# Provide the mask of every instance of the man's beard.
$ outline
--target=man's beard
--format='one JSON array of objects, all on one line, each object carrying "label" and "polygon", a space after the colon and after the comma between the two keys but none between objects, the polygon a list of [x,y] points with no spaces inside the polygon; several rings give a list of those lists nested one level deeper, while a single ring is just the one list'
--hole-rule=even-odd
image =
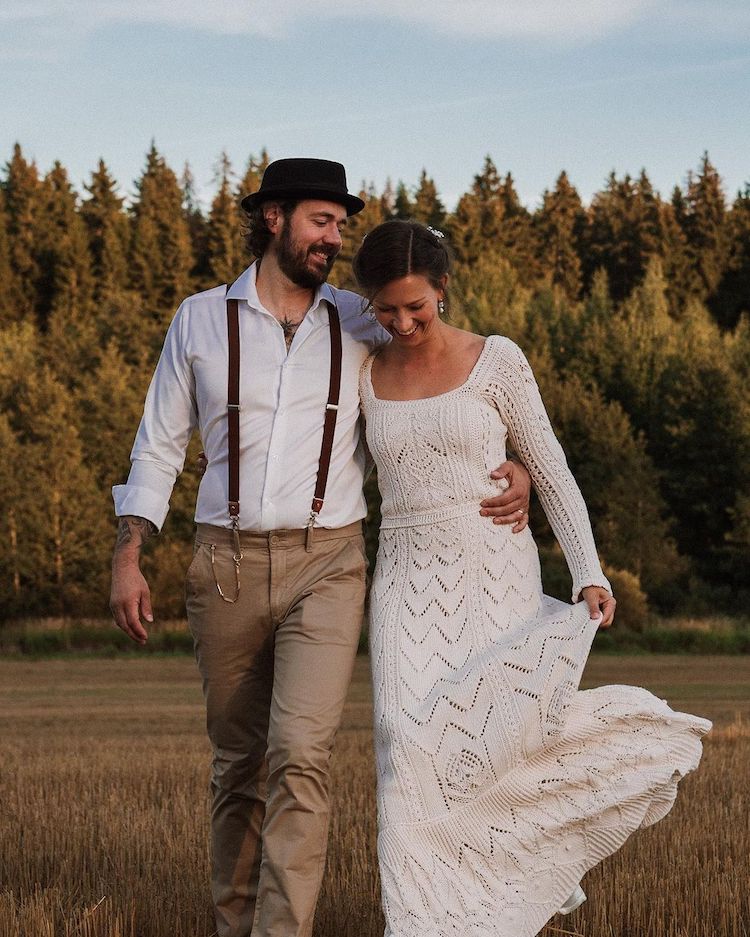
[{"label": "man's beard", "polygon": [[[314,289],[325,283],[335,260],[337,252],[318,244],[312,246],[305,250],[298,248],[292,238],[291,227],[287,221],[282,230],[277,251],[277,262],[283,273],[296,285],[305,288]],[[317,249],[321,250],[328,254],[328,262],[323,266],[312,267],[308,263],[308,258],[311,251]]]}]

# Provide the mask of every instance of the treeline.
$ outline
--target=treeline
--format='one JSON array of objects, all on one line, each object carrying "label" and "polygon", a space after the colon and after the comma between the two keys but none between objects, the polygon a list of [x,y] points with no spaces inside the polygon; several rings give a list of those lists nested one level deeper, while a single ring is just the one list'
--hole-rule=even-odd
[{"label": "treeline", "polygon": [[[729,203],[707,154],[667,200],[654,190],[645,172],[637,178],[612,176],[586,207],[564,171],[533,211],[521,204],[511,174],[501,175],[489,157],[451,213],[425,171],[414,186],[365,187],[366,209],[350,221],[333,280],[351,287],[349,261],[366,231],[388,217],[413,217],[446,231],[458,260],[452,287],[455,322],[484,334],[500,332],[521,343],[533,364],[552,417],[590,507],[600,550],[620,593],[642,610],[748,613],[750,590],[750,184]],[[79,194],[59,162],[43,175],[17,144],[0,177],[0,484],[0,616],[96,615],[106,611],[110,555],[114,534],[110,487],[127,477],[129,451],[165,329],[184,295],[235,278],[249,261],[242,244],[238,195],[257,189],[268,156],[252,157],[239,179],[224,154],[217,168],[215,194],[206,214],[198,206],[189,167],[178,176],[153,145],[127,202],[103,161]],[[189,560],[197,476],[188,469],[178,482],[167,524],[145,561],[159,615],[181,614],[182,573]],[[533,517],[553,584],[561,564],[541,516]],[[200,446],[194,440],[187,466]]]}]

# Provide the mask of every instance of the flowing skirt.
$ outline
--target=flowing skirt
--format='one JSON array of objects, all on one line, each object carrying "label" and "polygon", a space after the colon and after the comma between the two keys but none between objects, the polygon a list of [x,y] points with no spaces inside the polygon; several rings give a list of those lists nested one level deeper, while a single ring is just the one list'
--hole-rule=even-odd
[{"label": "flowing skirt", "polygon": [[569,897],[586,871],[619,848],[631,833],[664,817],[675,800],[678,780],[698,765],[702,737],[712,726],[707,720],[675,711],[643,688],[616,685],[581,692],[577,687],[598,625],[583,602],[570,606],[542,594],[537,548],[528,529],[517,536],[470,510],[428,523],[383,525],[370,605],[370,635],[374,693],[379,825],[378,848],[387,937],[533,937]]}]

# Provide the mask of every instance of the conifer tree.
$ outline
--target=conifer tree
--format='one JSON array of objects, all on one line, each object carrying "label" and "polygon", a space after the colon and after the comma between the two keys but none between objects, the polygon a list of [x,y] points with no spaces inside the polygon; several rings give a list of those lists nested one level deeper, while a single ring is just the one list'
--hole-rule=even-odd
[{"label": "conifer tree", "polygon": [[208,241],[208,225],[200,206],[196,195],[194,175],[188,162],[186,162],[180,180],[180,185],[183,197],[183,213],[187,223],[194,263],[190,273],[191,283],[191,289],[197,292],[215,285],[214,278],[211,271]]},{"label": "conifer tree", "polygon": [[536,259],[537,249],[531,215],[527,208],[520,201],[512,175],[508,172],[500,185],[499,196],[501,208],[501,218],[499,234],[499,241],[503,255],[508,259],[518,272],[523,285],[532,286],[538,279],[539,274]]},{"label": "conifer tree", "polygon": [[721,178],[705,152],[698,171],[688,173],[686,189],[682,197],[673,201],[677,220],[685,236],[687,247],[687,256],[694,277],[690,294],[703,301],[712,299],[719,286],[726,267],[728,256],[728,240],[726,226],[726,205]]},{"label": "conifer tree", "polygon": [[362,241],[363,237],[376,226],[386,220],[385,210],[382,201],[378,195],[374,184],[370,183],[367,187],[363,184],[358,196],[365,202],[365,207],[360,213],[350,216],[347,224],[342,233],[342,248],[337,259],[330,278],[330,282],[340,287],[355,290],[357,287],[351,269],[351,262]]},{"label": "conifer tree", "polygon": [[85,189],[88,195],[81,203],[80,214],[87,230],[93,278],[93,318],[96,324],[97,338],[95,344],[98,349],[114,339],[131,361],[140,361],[143,356],[143,324],[151,319],[144,314],[141,296],[130,286],[129,256],[131,240],[131,216],[124,210],[124,199],[119,195],[117,184],[103,160],[99,160],[98,165]]},{"label": "conifer tree", "polygon": [[483,255],[492,258],[504,258],[516,269],[523,285],[532,285],[537,278],[535,239],[530,213],[521,203],[511,174],[501,178],[489,155],[485,160],[482,173],[475,176],[471,191],[460,198],[456,211],[447,224],[458,259],[463,263],[474,264]]},{"label": "conifer tree", "polygon": [[36,238],[40,222],[41,204],[41,185],[36,164],[25,159],[20,144],[15,143],[10,161],[5,165],[5,177],[0,184],[3,193],[6,212],[7,235],[10,247],[10,263],[14,276],[10,284],[12,306],[18,319],[37,314],[40,271]]},{"label": "conifer tree", "polygon": [[99,351],[97,330],[93,307],[94,286],[87,230],[78,210],[77,197],[64,169],[57,161],[43,181],[42,200],[44,223],[37,237],[38,256],[42,274],[40,281],[41,325],[47,333],[47,358],[57,373],[71,386],[77,382],[82,372],[89,370],[97,359]]},{"label": "conifer tree", "polygon": [[[670,354],[675,350],[676,331],[669,312],[667,285],[660,260],[655,257],[650,262],[644,281],[634,289],[617,314],[610,320],[604,336],[596,336],[600,346],[590,347],[588,358],[583,355],[588,342],[585,336],[578,354],[578,366],[589,367],[599,382],[606,396],[619,401],[629,415],[637,430],[644,432],[649,440],[655,424],[660,420],[660,405],[657,388]],[[600,367],[603,358],[606,362],[605,368]]]},{"label": "conifer tree", "polygon": [[541,290],[535,292],[527,307],[525,344],[535,346],[542,343],[547,350],[547,354],[557,373],[562,374],[573,371],[570,359],[578,353],[581,341],[581,328],[582,308],[579,304],[571,302],[561,291]]},{"label": "conifer tree", "polygon": [[19,415],[25,439],[25,465],[29,484],[37,490],[36,502],[26,520],[36,528],[30,545],[37,558],[28,586],[29,603],[42,600],[37,608],[65,615],[102,609],[108,577],[106,554],[91,546],[106,543],[111,537],[112,526],[109,493],[98,486],[83,456],[70,394],[54,377],[49,369],[42,367],[34,380],[23,388],[19,405]]},{"label": "conifer tree", "polygon": [[473,266],[458,263],[448,288],[451,305],[451,322],[459,327],[467,328],[482,335],[502,334],[522,344],[527,334],[527,312],[532,293],[520,283],[518,274],[507,259],[483,255]]},{"label": "conifer tree", "polygon": [[40,348],[41,340],[34,322],[30,319],[13,322],[0,330],[0,412],[5,412],[13,419],[17,410],[17,399],[20,386],[33,375],[40,365],[41,359]]},{"label": "conifer tree", "polygon": [[387,219],[392,217],[394,215],[395,207],[395,194],[390,177],[386,179],[384,188],[380,198],[383,216]]},{"label": "conifer tree", "polygon": [[28,493],[26,486],[28,480],[24,472],[24,451],[11,427],[7,414],[0,412],[0,450],[4,456],[0,460],[0,536],[5,547],[0,553],[0,621],[12,618],[23,612],[23,600],[22,583],[28,576],[29,559],[26,555],[26,544],[20,530],[24,525],[24,515],[23,506]]},{"label": "conifer tree", "polygon": [[593,322],[608,322],[614,314],[615,308],[612,300],[607,272],[604,268],[598,268],[593,277],[591,287],[585,297],[583,309],[583,322],[587,325]]},{"label": "conifer tree", "polygon": [[146,340],[156,345],[160,344],[164,330],[179,303],[190,291],[190,274],[193,264],[188,226],[182,210],[183,195],[176,176],[152,143],[146,159],[146,166],[136,185],[138,196],[132,208],[134,222],[131,261],[132,286],[137,290],[152,319],[151,330],[144,327]]},{"label": "conifer tree", "polygon": [[664,275],[667,282],[667,294],[671,314],[676,320],[681,317],[695,283],[695,274],[691,267],[686,238],[678,221],[675,206],[682,199],[678,187],[669,202],[661,201],[659,207],[659,214],[662,245],[662,258]]},{"label": "conifer tree", "polygon": [[606,270],[600,268],[594,275],[590,290],[578,307],[576,340],[570,343],[568,354],[557,362],[561,374],[573,376],[577,374],[583,375],[601,389],[606,399],[619,399],[614,391],[617,380],[616,374],[620,364],[619,360],[624,351],[616,345],[615,335],[620,325],[620,315],[611,298]]},{"label": "conifer tree", "polygon": [[577,299],[581,291],[582,275],[580,255],[586,224],[586,215],[580,197],[564,170],[559,176],[552,191],[545,190],[541,207],[534,217],[534,226],[536,230],[537,259],[544,282],[553,288],[560,288],[571,301]]},{"label": "conifer tree", "polygon": [[624,299],[642,280],[651,257],[664,255],[661,227],[660,203],[644,170],[637,181],[626,174],[621,180],[611,173],[604,191],[596,194],[592,200],[584,267],[585,280],[589,284],[595,271],[602,266],[607,270],[613,298],[617,301]]},{"label": "conifer tree", "polygon": [[[267,151],[264,147],[257,158],[253,153],[249,157],[244,175],[239,182],[235,191],[238,208],[240,229],[238,230],[242,239],[246,233],[245,222],[245,215],[240,204],[244,196],[256,192],[260,188],[264,172],[271,160]],[[243,244],[243,258],[241,262],[240,270],[250,264],[254,258],[245,249]]]},{"label": "conifer tree", "polygon": [[731,543],[731,536],[750,496],[750,423],[748,416],[747,395],[720,348],[710,357],[694,348],[683,347],[679,353],[673,354],[661,375],[657,389],[661,416],[654,424],[649,439],[649,450],[662,473],[662,489],[676,520],[676,537],[681,550],[694,558],[697,571],[702,578],[717,585],[727,582],[730,569],[739,575],[744,567],[743,581],[733,585],[747,587],[747,562],[738,562],[742,544]]},{"label": "conifer tree", "polygon": [[240,181],[237,190],[238,202],[245,196],[257,191],[260,187],[264,172],[270,162],[270,158],[265,148],[262,148],[259,158],[252,155],[249,157],[244,175]]},{"label": "conifer tree", "polygon": [[737,194],[727,220],[727,260],[723,275],[716,292],[710,304],[717,321],[724,327],[733,328],[743,313],[750,315],[750,183],[747,183],[742,191]]},{"label": "conifer tree", "polygon": [[232,175],[231,165],[227,154],[222,152],[216,171],[215,180],[217,190],[211,206],[208,222],[208,254],[213,283],[232,283],[247,265],[241,230],[241,212],[236,194],[232,186]]},{"label": "conifer tree", "polygon": [[660,260],[655,256],[650,263],[644,280],[633,292],[624,304],[620,313],[612,322],[611,345],[617,356],[614,371],[614,386],[610,388],[611,393],[623,404],[638,428],[650,436],[656,423],[660,418],[660,404],[657,392],[658,383],[675,346],[675,328],[670,318],[666,282]]},{"label": "conifer tree", "polygon": [[471,191],[462,196],[450,221],[449,227],[453,245],[459,260],[468,264],[474,264],[482,253],[498,256],[500,252],[500,228],[503,217],[503,203],[500,192],[502,183],[496,167],[491,158],[486,156],[482,172],[474,177]]},{"label": "conifer tree", "polygon": [[440,229],[444,226],[446,212],[443,204],[439,197],[434,180],[428,176],[426,171],[423,167],[414,197],[412,212],[412,217],[422,223]]},{"label": "conifer tree", "polygon": [[687,563],[678,553],[670,532],[666,505],[659,492],[659,475],[646,451],[646,443],[642,434],[636,434],[622,407],[614,401],[607,403],[594,385],[584,383],[577,374],[550,389],[548,396],[551,416],[565,449],[573,473],[584,495],[592,522],[598,549],[609,565],[633,573],[652,600],[663,607],[676,601],[680,593],[672,586],[687,569]]},{"label": "conifer tree", "polygon": [[414,206],[407,187],[403,181],[399,180],[396,191],[393,208],[393,216],[398,219],[409,219],[413,217]]},{"label": "conifer tree", "polygon": [[27,471],[25,450],[19,438],[17,413],[20,390],[25,380],[33,379],[38,365],[38,349],[37,330],[30,316],[22,321],[13,321],[0,331],[0,452],[0,536],[5,547],[0,553],[0,621],[24,614],[24,588],[34,564],[30,540],[36,533],[27,522],[29,512],[26,506],[33,482]]},{"label": "conifer tree", "polygon": [[733,330],[723,335],[722,345],[727,357],[727,360],[743,387],[750,389],[750,315],[743,315]]},{"label": "conifer tree", "polygon": [[87,375],[78,388],[73,403],[79,417],[80,439],[84,458],[101,489],[109,492],[111,485],[121,483],[127,476],[129,469],[129,456],[135,434],[143,409],[143,402],[150,378],[149,370],[129,364],[115,343],[111,342],[102,350],[96,367]]},{"label": "conifer tree", "polygon": [[100,159],[96,170],[92,172],[90,182],[84,186],[88,196],[81,204],[80,213],[87,229],[92,260],[92,271],[95,281],[94,296],[98,300],[112,293],[126,290],[128,281],[127,255],[130,236],[129,220],[123,209],[124,200],[117,192],[117,183],[110,173],[104,161]]},{"label": "conifer tree", "polygon": [[0,295],[0,329],[18,318],[17,299],[19,291],[15,281],[15,273],[11,264],[11,243],[8,231],[8,219],[5,204],[5,194],[0,187],[0,282],[4,285]]}]

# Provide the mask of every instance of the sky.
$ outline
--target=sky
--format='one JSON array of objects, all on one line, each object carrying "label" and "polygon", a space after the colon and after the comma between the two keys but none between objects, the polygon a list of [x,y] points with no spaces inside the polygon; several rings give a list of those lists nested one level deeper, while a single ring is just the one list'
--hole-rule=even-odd
[{"label": "sky", "polygon": [[218,158],[225,150],[239,175],[250,156],[266,148],[271,157],[314,156],[343,161],[352,190],[366,181],[381,191],[387,179],[415,185],[423,168],[434,178],[443,201],[452,209],[489,154],[501,172],[511,172],[522,200],[532,209],[564,168],[586,202],[611,173],[636,175],[645,167],[655,187],[667,197],[707,151],[723,178],[728,199],[750,180],[750,0],[315,0],[31,0],[0,0],[0,166],[6,162],[16,141],[43,172],[59,159],[80,192],[101,157],[108,164],[124,195],[132,194],[152,139],[177,173],[189,161],[202,202],[210,201]]}]

